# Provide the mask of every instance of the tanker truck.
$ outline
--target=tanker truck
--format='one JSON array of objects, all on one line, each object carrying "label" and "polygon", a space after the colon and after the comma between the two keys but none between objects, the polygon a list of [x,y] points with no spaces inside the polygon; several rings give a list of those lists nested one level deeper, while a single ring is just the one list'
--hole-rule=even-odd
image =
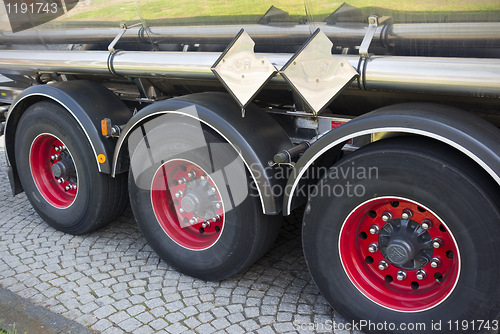
[{"label": "tanker truck", "polygon": [[[0,72],[5,78],[0,87],[0,104],[6,119],[2,125],[12,195],[24,192],[37,213],[52,227],[77,236],[98,229],[119,216],[129,202],[143,236],[162,259],[181,272],[204,280],[221,280],[246,269],[272,247],[283,217],[303,209],[302,240],[305,259],[314,282],[330,305],[357,328],[368,333],[417,332],[455,333],[465,329],[475,332],[497,330],[500,310],[500,2],[493,0],[475,1],[349,1],[342,3],[314,0],[238,1],[202,0],[177,3],[151,0],[20,1],[6,0],[0,8]],[[411,326],[426,322],[425,330]]]}]

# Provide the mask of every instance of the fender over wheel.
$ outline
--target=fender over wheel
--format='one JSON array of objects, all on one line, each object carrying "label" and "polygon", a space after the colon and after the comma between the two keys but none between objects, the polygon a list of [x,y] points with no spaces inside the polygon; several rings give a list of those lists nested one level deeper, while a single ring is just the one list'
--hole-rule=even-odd
[{"label": "fender over wheel", "polygon": [[162,259],[184,274],[207,280],[220,280],[233,275],[247,268],[268,251],[278,234],[281,220],[279,216],[263,215],[259,197],[252,179],[241,158],[231,145],[211,129],[192,118],[166,114],[149,121],[133,131],[128,141],[131,163],[129,178],[129,194],[133,211],[141,231],[150,245]]},{"label": "fender over wheel", "polygon": [[[452,333],[461,329],[462,321],[473,322],[479,320],[490,321],[480,331],[496,328],[500,312],[499,266],[500,262],[500,211],[497,203],[500,193],[492,180],[474,162],[448,147],[429,139],[413,137],[399,137],[379,141],[362,148],[343,159],[333,166],[311,194],[304,214],[303,231],[303,244],[306,261],[312,276],[323,295],[335,309],[350,321],[367,326],[359,329],[368,333]],[[423,324],[424,327],[410,329],[406,324]],[[475,332],[480,332],[476,324]],[[384,323],[393,325],[379,326]]]},{"label": "fender over wheel", "polygon": [[126,175],[119,175],[115,178],[98,171],[94,153],[83,131],[78,124],[65,109],[56,103],[47,101],[34,104],[27,109],[21,118],[16,133],[15,145],[17,166],[21,183],[30,202],[39,215],[50,225],[57,229],[70,234],[83,234],[102,227],[120,215],[126,206],[128,197],[127,190]]}]

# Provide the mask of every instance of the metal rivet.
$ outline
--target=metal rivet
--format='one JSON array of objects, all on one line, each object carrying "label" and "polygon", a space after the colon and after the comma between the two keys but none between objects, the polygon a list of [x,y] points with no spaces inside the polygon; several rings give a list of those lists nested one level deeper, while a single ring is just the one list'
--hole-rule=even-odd
[{"label": "metal rivet", "polygon": [[181,198],[183,196],[183,192],[179,190],[179,191],[176,192],[175,195],[176,198]]},{"label": "metal rivet", "polygon": [[421,224],[422,228],[426,230],[430,229],[432,226],[432,222],[430,220],[426,219],[424,219]]},{"label": "metal rivet", "polygon": [[378,245],[374,243],[373,243],[369,245],[368,248],[368,249],[370,253],[374,253],[378,251]]},{"label": "metal rivet", "polygon": [[440,248],[443,244],[443,243],[442,239],[438,238],[435,238],[432,243],[433,247],[437,249],[438,248]]},{"label": "metal rivet", "polygon": [[423,270],[418,270],[416,274],[416,276],[418,280],[421,280],[425,279],[427,275],[425,271]]},{"label": "metal rivet", "polygon": [[402,281],[406,279],[407,277],[407,275],[405,271],[399,270],[401,271],[398,271],[397,275],[397,279],[400,281]]},{"label": "metal rivet", "polygon": [[372,235],[379,233],[379,229],[380,230],[378,226],[376,225],[371,225],[369,231]]},{"label": "metal rivet", "polygon": [[378,268],[381,270],[386,270],[389,266],[389,264],[384,260],[383,260],[379,262]]},{"label": "metal rivet", "polygon": [[392,219],[392,213],[390,212],[384,212],[382,216],[382,220],[386,222]]},{"label": "metal rivet", "polygon": [[413,214],[411,210],[409,209],[404,209],[402,214],[402,218],[406,220],[406,219],[410,219],[411,218]]},{"label": "metal rivet", "polygon": [[434,259],[433,257],[430,263],[431,267],[434,268],[438,268],[441,264],[441,260],[439,258],[435,257]]}]

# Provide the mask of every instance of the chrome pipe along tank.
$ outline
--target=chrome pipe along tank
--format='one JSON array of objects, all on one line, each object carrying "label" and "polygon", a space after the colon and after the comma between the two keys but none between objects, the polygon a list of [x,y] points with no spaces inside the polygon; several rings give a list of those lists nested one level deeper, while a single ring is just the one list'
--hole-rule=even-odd
[{"label": "chrome pipe along tank", "polygon": [[[146,77],[176,79],[217,80],[210,69],[221,54],[212,52],[145,52],[119,51],[111,57],[109,52],[101,51],[40,51],[33,53],[22,51],[0,51],[0,68],[23,71],[54,72],[70,74],[103,74],[124,77]],[[365,83],[360,87],[370,91],[388,91],[456,95],[477,97],[500,98],[500,60],[496,59],[413,57],[375,56],[367,59],[359,81],[355,80],[350,86],[360,88],[359,82]],[[294,54],[255,54],[259,57],[266,57],[279,70]],[[355,69],[358,65],[359,56],[343,55],[335,58],[347,60]],[[285,84],[283,78],[278,75],[271,82]]]}]

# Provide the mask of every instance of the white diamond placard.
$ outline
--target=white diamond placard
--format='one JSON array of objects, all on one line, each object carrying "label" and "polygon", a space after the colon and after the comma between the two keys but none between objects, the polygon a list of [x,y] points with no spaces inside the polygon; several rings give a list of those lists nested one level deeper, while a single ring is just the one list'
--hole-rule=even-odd
[{"label": "white diamond placard", "polygon": [[347,60],[334,58],[331,52],[333,44],[325,34],[318,28],[308,41],[303,46],[283,67],[280,72],[287,82],[293,87],[315,114],[319,113],[322,110],[350,83],[358,76],[358,72],[351,66]]},{"label": "white diamond placard", "polygon": [[265,57],[257,57],[254,52],[255,43],[247,33],[242,29],[211,68],[214,74],[219,78],[226,88],[236,100],[242,109],[253,99],[262,88],[274,75],[277,71],[273,64]]}]

